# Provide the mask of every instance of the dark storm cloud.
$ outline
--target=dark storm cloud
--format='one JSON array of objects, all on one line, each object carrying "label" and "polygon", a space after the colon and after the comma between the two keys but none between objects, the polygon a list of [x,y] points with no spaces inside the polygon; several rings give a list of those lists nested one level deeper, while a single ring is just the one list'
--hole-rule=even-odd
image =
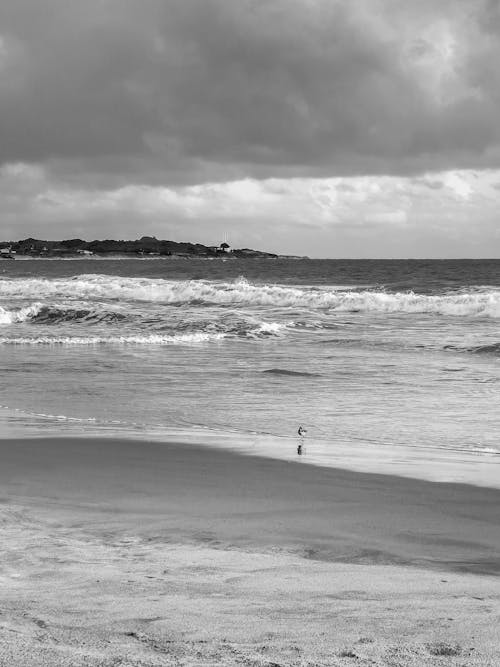
[{"label": "dark storm cloud", "polygon": [[500,17],[496,0],[446,0],[440,3],[387,0],[85,0],[3,0],[0,6],[0,162],[32,161],[46,163],[59,178],[112,185],[124,182],[191,182],[254,176],[296,176],[411,172],[458,167],[498,166],[500,162],[500,76],[498,72]]},{"label": "dark storm cloud", "polygon": [[152,100],[134,88],[134,82],[140,83],[140,69],[147,61],[150,30],[134,20],[134,12],[124,3],[124,16],[110,3],[92,2],[88,3],[14,0],[2,4],[0,10],[0,31],[4,41],[3,74],[0,86],[2,101],[0,120],[2,136],[1,153],[3,161],[28,160],[44,160],[54,157],[82,158],[137,153],[144,151],[143,133],[155,126],[157,112],[148,107]]}]

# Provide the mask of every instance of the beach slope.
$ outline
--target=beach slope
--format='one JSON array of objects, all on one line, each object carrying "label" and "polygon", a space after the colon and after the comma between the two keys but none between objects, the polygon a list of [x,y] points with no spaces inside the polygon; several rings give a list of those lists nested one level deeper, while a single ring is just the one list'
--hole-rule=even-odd
[{"label": "beach slope", "polygon": [[0,665],[268,665],[500,665],[500,511],[500,490],[348,472],[247,456],[201,447],[99,439],[36,439],[32,440],[0,440],[0,520],[3,535],[0,547]]}]

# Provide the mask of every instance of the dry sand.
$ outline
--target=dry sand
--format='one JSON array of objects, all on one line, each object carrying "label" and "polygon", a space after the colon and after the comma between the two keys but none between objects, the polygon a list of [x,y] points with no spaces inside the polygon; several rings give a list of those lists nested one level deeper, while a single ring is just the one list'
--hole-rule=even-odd
[{"label": "dry sand", "polygon": [[500,490],[317,468],[200,448],[128,440],[0,440],[0,666],[65,666],[234,665],[261,666],[283,665],[500,666]]}]

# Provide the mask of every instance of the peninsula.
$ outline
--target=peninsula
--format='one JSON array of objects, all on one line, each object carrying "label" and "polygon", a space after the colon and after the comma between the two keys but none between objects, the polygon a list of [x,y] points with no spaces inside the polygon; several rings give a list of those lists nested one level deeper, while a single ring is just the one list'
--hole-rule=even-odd
[{"label": "peninsula", "polygon": [[170,257],[222,258],[226,257],[239,258],[278,258],[277,254],[247,248],[233,249],[225,242],[217,246],[206,246],[199,243],[169,241],[146,236],[136,240],[95,240],[88,242],[78,238],[58,241],[51,241],[29,238],[17,241],[6,241],[0,242],[0,258],[13,259],[17,256],[40,257],[80,257],[91,256],[104,257],[108,256],[151,257],[157,256]]}]

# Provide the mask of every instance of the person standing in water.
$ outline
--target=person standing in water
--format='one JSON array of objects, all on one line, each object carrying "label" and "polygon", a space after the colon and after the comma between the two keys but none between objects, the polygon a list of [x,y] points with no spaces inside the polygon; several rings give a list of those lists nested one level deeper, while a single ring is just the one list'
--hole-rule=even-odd
[{"label": "person standing in water", "polygon": [[302,425],[300,425],[297,432],[300,439],[299,443],[297,447],[297,453],[298,455],[302,455],[303,451],[304,439],[306,433],[306,429],[304,429]]}]

